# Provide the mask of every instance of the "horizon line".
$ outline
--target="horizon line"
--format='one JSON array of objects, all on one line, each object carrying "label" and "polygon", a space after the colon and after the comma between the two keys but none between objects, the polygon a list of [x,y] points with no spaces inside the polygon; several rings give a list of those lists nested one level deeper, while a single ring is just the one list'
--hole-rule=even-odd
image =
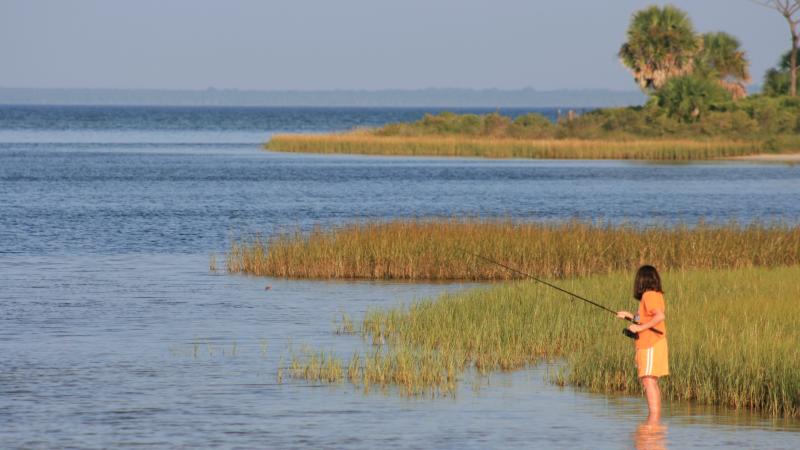
[{"label": "horizon line", "polygon": [[481,88],[473,87],[451,87],[433,86],[417,88],[395,88],[391,87],[381,88],[313,88],[309,89],[297,88],[234,88],[210,86],[206,88],[182,88],[160,87],[137,88],[133,87],[63,87],[4,86],[0,85],[0,89],[17,90],[92,90],[115,91],[163,91],[186,92],[288,92],[307,93],[330,92],[405,92],[428,91],[490,91],[503,92],[526,91],[546,93],[547,92],[572,91],[604,91],[626,93],[642,91],[638,89],[625,89],[598,87],[564,88],[541,89],[530,86],[511,88],[485,87]]}]

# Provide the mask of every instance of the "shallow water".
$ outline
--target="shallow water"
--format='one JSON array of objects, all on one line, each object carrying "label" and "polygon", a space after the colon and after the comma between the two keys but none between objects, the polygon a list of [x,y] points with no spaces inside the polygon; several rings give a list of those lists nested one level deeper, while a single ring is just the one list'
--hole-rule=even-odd
[{"label": "shallow water", "polygon": [[[346,355],[362,345],[359,337],[334,335],[334,322],[344,310],[359,318],[367,308],[384,307],[464,286],[394,283],[308,282],[213,274],[205,270],[206,258],[192,255],[140,254],[85,257],[33,257],[16,255],[3,258],[4,296],[0,350],[4,356],[0,418],[0,447],[172,447],[233,447],[470,448],[502,447],[621,448],[649,437],[637,429],[646,410],[641,398],[592,395],[549,385],[544,367],[476,380],[468,375],[455,399],[407,399],[388,391],[366,394],[349,385],[323,386],[285,379],[278,385],[277,368],[291,353],[288,346],[299,352],[305,344]],[[667,431],[662,440],[677,448],[701,447],[797,448],[799,423],[674,404],[665,411]]]},{"label": "shallow water", "polygon": [[522,220],[582,219],[643,224],[667,222],[782,220],[796,224],[800,218],[800,167],[781,165],[733,164],[661,165],[612,162],[501,161],[289,155],[261,151],[257,145],[275,130],[321,131],[419,116],[418,110],[230,110],[83,108],[0,108],[0,353],[0,448],[198,448],[431,448],[600,448],[651,447],[800,448],[800,422],[683,404],[667,405],[663,430],[639,426],[646,407],[642,398],[605,396],[558,388],[545,382],[546,366],[476,380],[466,375],[455,399],[404,398],[391,391],[365,394],[349,385],[323,386],[275,378],[280,361],[307,345],[347,356],[362,344],[359,337],[335,335],[333,321],[346,312],[357,320],[367,308],[387,307],[467,285],[296,281],[227,275],[208,271],[209,253],[223,251],[230,236],[357,220],[441,216],[509,217]]}]

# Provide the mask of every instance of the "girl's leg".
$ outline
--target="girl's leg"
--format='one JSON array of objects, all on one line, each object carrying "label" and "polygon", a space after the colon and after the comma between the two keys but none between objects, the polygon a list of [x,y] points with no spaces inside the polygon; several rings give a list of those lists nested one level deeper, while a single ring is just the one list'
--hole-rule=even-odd
[{"label": "girl's leg", "polygon": [[649,412],[649,418],[656,419],[660,417],[661,408],[660,391],[658,385],[658,378],[651,376],[645,376],[640,378],[647,400]]}]

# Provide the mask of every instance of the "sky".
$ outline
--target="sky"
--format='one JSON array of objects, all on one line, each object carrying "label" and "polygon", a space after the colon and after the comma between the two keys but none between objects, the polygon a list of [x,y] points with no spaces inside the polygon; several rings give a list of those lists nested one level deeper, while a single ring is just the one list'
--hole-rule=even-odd
[{"label": "sky", "polygon": [[616,57],[632,13],[651,4],[672,3],[688,12],[698,31],[725,31],[739,37],[751,62],[751,70],[756,85],[789,45],[789,28],[778,13],[745,0],[602,1],[592,0],[549,1],[535,0],[101,0],[0,0],[0,87],[77,88],[254,89],[262,90],[415,89],[432,87],[517,89],[529,86],[539,90],[602,88],[635,91],[636,85]]}]

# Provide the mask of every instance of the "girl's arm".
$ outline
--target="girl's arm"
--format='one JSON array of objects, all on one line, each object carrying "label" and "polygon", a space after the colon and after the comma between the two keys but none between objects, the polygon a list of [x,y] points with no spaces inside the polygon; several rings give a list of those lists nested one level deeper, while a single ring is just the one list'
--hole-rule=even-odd
[{"label": "girl's arm", "polygon": [[627,328],[632,332],[637,333],[651,328],[655,326],[664,321],[665,317],[664,311],[659,310],[655,310],[653,317],[650,321],[637,325],[631,325]]},{"label": "girl's arm", "polygon": [[633,314],[627,311],[621,310],[623,311],[618,311],[616,314],[617,318],[625,320],[633,320]]}]

